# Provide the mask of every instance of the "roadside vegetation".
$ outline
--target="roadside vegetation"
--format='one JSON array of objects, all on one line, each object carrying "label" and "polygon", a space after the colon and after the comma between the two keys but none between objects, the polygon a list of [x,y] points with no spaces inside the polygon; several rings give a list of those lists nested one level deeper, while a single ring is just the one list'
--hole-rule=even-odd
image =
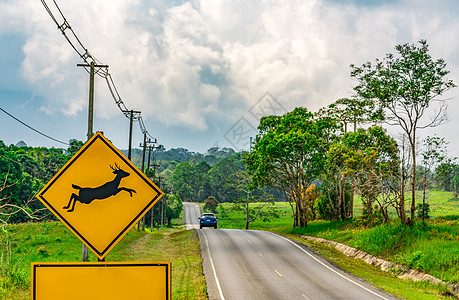
[{"label": "roadside vegetation", "polygon": [[[414,282],[410,280],[401,280],[396,277],[398,270],[388,273],[366,263],[346,256],[330,246],[306,241],[296,235],[305,235],[319,237],[339,242],[361,250],[386,260],[402,264],[407,267],[419,270],[451,283],[459,283],[459,267],[457,263],[459,259],[459,217],[454,216],[431,219],[426,221],[418,220],[411,226],[407,226],[396,220],[371,226],[362,226],[361,219],[341,221],[324,221],[319,220],[310,222],[307,227],[292,227],[292,213],[288,203],[275,203],[274,207],[279,213],[279,218],[269,220],[264,222],[260,220],[253,222],[252,229],[272,231],[289,237],[307,245],[344,269],[355,275],[360,277],[392,294],[403,299],[450,299],[451,295],[448,287],[441,285],[436,285],[425,282]],[[244,216],[240,211],[231,210],[231,204],[220,204],[217,210],[220,228],[229,228],[244,229]],[[439,197],[432,205],[432,213],[441,211],[450,206],[449,197]],[[453,193],[438,193],[450,197]],[[459,212],[459,204],[453,210]]]},{"label": "roadside vegetation", "polygon": [[[81,242],[60,222],[53,221],[49,222],[13,224],[5,228],[10,235],[7,247],[0,245],[0,252],[2,256],[0,276],[0,299],[22,300],[30,297],[31,262],[74,262],[81,261]],[[205,281],[202,270],[199,241],[196,231],[185,231],[182,226],[175,226],[152,232],[132,230],[122,239],[106,257],[106,261],[171,261],[173,270],[172,275],[172,294],[174,299],[207,299]],[[88,261],[97,261],[97,257],[90,251]]]}]

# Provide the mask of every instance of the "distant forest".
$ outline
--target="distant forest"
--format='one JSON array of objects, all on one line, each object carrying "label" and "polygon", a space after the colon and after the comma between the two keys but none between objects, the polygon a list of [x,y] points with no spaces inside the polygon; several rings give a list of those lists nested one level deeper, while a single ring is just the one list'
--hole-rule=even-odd
[{"label": "distant forest", "polygon": [[[163,148],[152,151],[150,155],[151,161],[156,160],[157,164],[159,164],[161,169],[165,171],[171,162],[179,163],[186,162],[193,162],[199,163],[204,161],[210,165],[214,165],[220,161],[237,153],[231,148],[223,148],[213,147],[208,149],[206,153],[193,152],[183,148],[174,148],[167,150]],[[133,149],[131,153],[131,161],[140,168],[142,163],[142,149]],[[148,150],[145,159],[145,167],[147,166],[148,154]],[[121,150],[121,152],[127,156],[128,150]]]},{"label": "distant forest", "polygon": [[[150,166],[148,170],[148,151],[145,156],[144,167],[145,173],[167,194],[180,196],[181,201],[187,201],[202,202],[212,195],[220,202],[231,202],[246,197],[245,193],[235,191],[234,187],[229,186],[234,174],[247,170],[241,153],[236,153],[232,148],[222,148],[212,147],[205,153],[192,152],[184,148],[158,149],[150,153]],[[53,218],[41,203],[34,196],[64,165],[82,146],[83,142],[71,139],[68,149],[61,148],[29,147],[23,140],[15,145],[6,145],[0,140],[0,206],[3,220],[8,219],[8,222],[23,222],[31,220],[27,213],[31,214],[40,219],[46,219]],[[141,169],[142,163],[142,149],[133,149],[131,153],[131,161]],[[285,199],[279,191],[273,191],[279,201]],[[127,156],[127,150],[120,151]],[[17,210],[22,207],[25,211]]]}]

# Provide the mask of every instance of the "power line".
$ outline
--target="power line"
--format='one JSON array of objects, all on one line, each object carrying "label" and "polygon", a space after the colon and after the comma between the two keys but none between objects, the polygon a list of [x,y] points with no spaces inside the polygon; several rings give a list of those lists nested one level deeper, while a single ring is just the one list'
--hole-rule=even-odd
[{"label": "power line", "polygon": [[69,146],[71,146],[71,145],[67,143],[54,138],[32,127],[19,119],[6,111],[2,108],[0,106],[0,110],[9,116],[23,125],[34,131],[39,134],[47,138],[59,143]]},{"label": "power line", "polygon": [[[65,17],[55,0],[52,0],[57,11],[53,12],[46,2],[46,0],[41,0],[41,2],[51,18],[74,50],[87,65],[91,65],[91,62],[98,66],[103,64],[93,56],[83,44],[74,31]],[[108,67],[106,68],[96,68],[95,73],[106,80],[107,85],[113,99],[121,111],[127,118],[131,118],[130,111],[125,105],[114,83],[112,76],[108,71]],[[148,132],[139,113],[134,119],[134,121],[139,121],[140,128],[143,134],[147,134],[149,137],[153,138]],[[88,73],[90,72],[89,68],[84,67]],[[60,20],[59,21],[56,17],[57,15]],[[70,34],[67,34],[68,30]]]}]

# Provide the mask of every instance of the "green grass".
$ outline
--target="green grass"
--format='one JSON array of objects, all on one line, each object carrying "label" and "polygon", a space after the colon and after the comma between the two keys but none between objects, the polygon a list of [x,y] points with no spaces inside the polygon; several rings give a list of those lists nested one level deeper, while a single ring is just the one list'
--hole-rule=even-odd
[{"label": "green grass", "polygon": [[[172,294],[174,299],[190,299],[191,294],[193,299],[206,299],[206,292],[205,281],[202,271],[199,240],[195,231],[185,231],[180,228],[167,228],[153,233],[139,232],[135,229],[131,230],[113,249],[106,257],[106,261],[172,261]],[[47,223],[30,223],[11,225],[7,226],[7,230],[10,235],[12,260],[11,268],[2,266],[2,272],[0,276],[0,299],[30,299],[31,262],[73,262],[81,260],[81,242],[62,224],[58,222],[49,222]],[[4,259],[8,251],[2,242],[0,246],[0,253]],[[89,261],[97,261],[97,257],[90,250]],[[12,269],[9,274],[4,273],[7,269]]]},{"label": "green grass", "polygon": [[[452,215],[459,215],[459,199],[453,197],[453,192],[439,191],[428,191],[427,196],[427,203],[429,203],[432,217],[436,218],[436,217]],[[417,197],[417,201],[422,204],[422,194],[418,193]]]},{"label": "green grass", "polygon": [[315,236],[340,242],[393,262],[397,262],[427,273],[446,281],[455,283],[459,283],[459,240],[458,236],[459,230],[459,222],[455,220],[434,219],[423,224],[417,221],[411,228],[396,221],[367,229],[357,228],[350,222],[312,222],[308,228],[294,228],[288,233],[301,234]]},{"label": "green grass", "polygon": [[[424,282],[414,282],[410,280],[403,280],[399,279],[393,274],[385,272],[377,267],[367,264],[365,262],[348,257],[338,251],[333,247],[323,244],[318,244],[301,240],[299,241],[306,244],[316,252],[319,253],[343,269],[359,277],[364,279],[371,284],[388,292],[401,299],[420,300],[451,299],[448,288],[443,285],[434,285]],[[292,238],[296,237],[290,236]]]},{"label": "green grass", "polygon": [[[426,194],[426,203],[428,203],[430,207],[430,216],[434,218],[451,215],[459,215],[459,198],[453,198],[453,192],[432,190],[428,190]],[[359,195],[355,195],[354,202],[354,216],[360,216],[363,208],[362,202]],[[406,196],[406,208],[408,211],[411,204],[411,193],[407,191]],[[416,191],[416,203],[422,203],[422,191]],[[395,210],[391,207],[389,207],[389,213],[391,218],[395,218],[396,214]]]},{"label": "green grass", "polygon": [[[267,230],[275,228],[293,226],[292,211],[290,205],[286,202],[276,202],[274,205],[268,204],[268,206],[275,209],[280,217],[277,218],[273,217],[269,218],[269,221],[265,221],[261,219],[257,219],[249,224],[249,229],[254,229]],[[231,203],[220,203],[217,209],[218,224],[219,228],[244,229],[246,220],[245,211],[233,211]],[[251,203],[249,208],[256,208],[265,204],[260,203]]]}]

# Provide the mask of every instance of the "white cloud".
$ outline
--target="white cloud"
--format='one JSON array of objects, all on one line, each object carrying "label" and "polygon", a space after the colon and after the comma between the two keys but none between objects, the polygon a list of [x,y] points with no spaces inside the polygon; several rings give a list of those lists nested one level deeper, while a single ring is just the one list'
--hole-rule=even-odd
[{"label": "white cloud", "polygon": [[[203,131],[217,128],[222,133],[244,114],[267,90],[288,109],[301,105],[315,110],[340,98],[351,96],[353,83],[349,75],[351,62],[358,65],[393,52],[396,44],[416,41],[421,38],[427,38],[433,54],[446,60],[455,79],[459,65],[459,47],[456,39],[459,29],[457,18],[458,6],[454,1],[405,1],[381,1],[369,6],[356,1],[327,1],[323,0],[293,1],[258,0],[253,1],[207,0],[195,0],[182,2],[134,0],[95,1],[91,0],[57,1],[72,27],[85,46],[102,62],[110,65],[110,71],[127,108],[141,110],[145,120],[150,117],[163,124]],[[28,36],[23,49],[25,57],[22,65],[24,77],[34,92],[47,99],[42,108],[51,113],[60,113],[71,116],[82,113],[87,99],[88,75],[75,64],[81,62],[38,2],[20,0],[0,3],[0,34],[13,30],[20,30]],[[110,118],[119,113],[102,79],[98,77],[96,89],[96,106],[99,118]]]}]

